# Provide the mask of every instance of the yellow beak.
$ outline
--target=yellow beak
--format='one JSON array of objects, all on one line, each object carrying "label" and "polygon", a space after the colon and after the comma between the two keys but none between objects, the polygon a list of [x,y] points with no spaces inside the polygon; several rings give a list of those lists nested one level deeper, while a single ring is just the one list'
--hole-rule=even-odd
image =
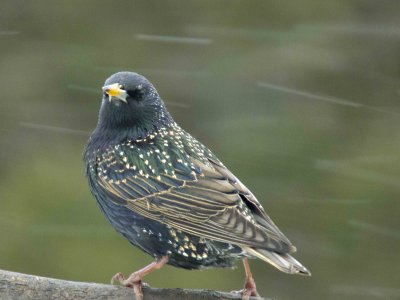
[{"label": "yellow beak", "polygon": [[126,103],[127,103],[126,97],[127,99],[127,93],[125,90],[121,89],[121,85],[117,83],[114,84],[108,85],[103,87],[102,89],[109,97],[109,99],[110,103],[112,99],[118,99]]}]

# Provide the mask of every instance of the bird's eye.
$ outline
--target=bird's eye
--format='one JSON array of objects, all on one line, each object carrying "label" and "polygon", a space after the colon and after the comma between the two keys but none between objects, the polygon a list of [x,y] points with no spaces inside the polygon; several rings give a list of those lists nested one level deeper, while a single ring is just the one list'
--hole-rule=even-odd
[{"label": "bird's eye", "polygon": [[135,88],[131,90],[128,90],[127,93],[129,96],[130,97],[136,100],[142,100],[145,93],[144,89],[142,85],[140,85]]}]

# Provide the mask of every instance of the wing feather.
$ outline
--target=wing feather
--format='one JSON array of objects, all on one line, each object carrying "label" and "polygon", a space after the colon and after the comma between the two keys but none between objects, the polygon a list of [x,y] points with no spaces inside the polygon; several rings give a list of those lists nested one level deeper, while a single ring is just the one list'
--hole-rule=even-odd
[{"label": "wing feather", "polygon": [[181,168],[174,166],[174,175],[144,176],[129,172],[124,176],[119,175],[119,180],[111,180],[98,177],[99,184],[114,202],[124,205],[133,211],[146,217],[169,225],[174,228],[196,235],[218,241],[252,247],[257,247],[283,253],[293,252],[294,248],[288,240],[280,231],[268,216],[252,193],[227,169],[220,162],[210,159],[208,164],[193,159],[191,162],[198,171],[190,175]]}]

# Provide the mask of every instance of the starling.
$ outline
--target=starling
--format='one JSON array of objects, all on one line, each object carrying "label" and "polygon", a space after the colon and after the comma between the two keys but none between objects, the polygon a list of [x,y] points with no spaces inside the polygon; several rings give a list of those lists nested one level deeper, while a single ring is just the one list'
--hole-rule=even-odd
[{"label": "starling", "polygon": [[256,198],[221,162],[212,152],[178,125],[167,110],[155,87],[144,76],[131,72],[118,72],[105,81],[98,123],[87,144],[84,155],[85,167],[90,189],[102,211],[113,227],[131,243],[154,257],[155,261],[151,264],[125,278],[119,272],[112,278],[134,288],[137,298],[142,300],[141,278],[166,264],[186,269],[199,269],[215,267],[232,267],[237,259],[243,259],[246,275],[245,288],[241,291],[244,298],[257,295],[255,283],[246,258],[258,258],[289,274],[311,275],[309,271],[290,255],[297,250],[272,221]]}]

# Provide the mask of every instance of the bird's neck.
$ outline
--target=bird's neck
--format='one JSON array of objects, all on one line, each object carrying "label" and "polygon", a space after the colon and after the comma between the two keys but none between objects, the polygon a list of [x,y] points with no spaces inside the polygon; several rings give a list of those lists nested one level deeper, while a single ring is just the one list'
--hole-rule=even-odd
[{"label": "bird's neck", "polygon": [[131,124],[124,126],[113,126],[113,124],[101,122],[99,122],[96,128],[93,132],[90,138],[89,142],[87,146],[87,150],[93,152],[97,150],[101,150],[113,145],[119,144],[127,140],[132,140],[143,139],[155,132],[157,132],[160,128],[165,127],[169,127],[175,122],[169,114],[163,118],[159,118],[156,122],[149,123]]}]

